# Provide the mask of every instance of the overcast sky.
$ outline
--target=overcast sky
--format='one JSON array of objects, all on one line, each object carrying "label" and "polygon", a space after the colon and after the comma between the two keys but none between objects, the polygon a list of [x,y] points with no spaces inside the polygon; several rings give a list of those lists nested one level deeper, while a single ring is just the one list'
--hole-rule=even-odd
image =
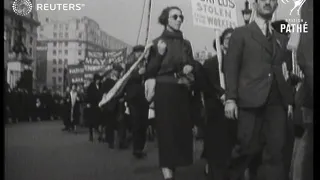
[{"label": "overcast sky", "polygon": [[[105,31],[109,34],[126,42],[131,45],[135,45],[138,37],[144,2],[150,0],[37,0],[37,2],[44,3],[76,3],[85,4],[85,7],[80,11],[44,11],[38,12],[38,16],[47,17],[60,20],[67,19],[74,17],[78,17],[87,16],[95,20],[99,24],[101,29]],[[163,8],[172,5],[176,5],[181,8],[185,17],[185,21],[182,26],[182,30],[186,39],[190,40],[194,50],[204,49],[206,46],[209,51],[213,51],[212,44],[214,37],[214,33],[212,29],[208,28],[195,26],[193,25],[192,16],[191,0],[152,0],[152,5],[150,31],[149,38],[153,39],[160,35],[163,29],[157,22],[157,19]],[[290,18],[289,14],[290,10],[293,6],[293,2],[292,0],[286,4],[281,3],[282,0],[279,0],[279,7],[277,13],[277,19],[283,19]],[[244,23],[241,11],[244,7],[244,0],[235,0],[237,8],[238,21],[238,25],[243,25]],[[146,34],[147,11],[145,9],[142,31],[138,44],[143,44]]]}]

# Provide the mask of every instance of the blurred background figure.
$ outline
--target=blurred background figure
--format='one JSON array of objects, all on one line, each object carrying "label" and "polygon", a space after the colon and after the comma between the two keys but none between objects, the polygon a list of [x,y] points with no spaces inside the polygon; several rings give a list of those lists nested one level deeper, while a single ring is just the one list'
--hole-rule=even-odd
[{"label": "blurred background figure", "polygon": [[[117,129],[118,118],[119,108],[119,97],[115,97],[112,99],[102,107],[102,113],[101,124],[103,128],[105,135],[105,136],[104,140],[109,144],[109,148],[114,149],[115,141],[115,132]],[[105,76],[105,80],[102,84],[101,93],[102,93],[104,97],[112,88],[115,84],[119,78],[121,71],[120,69],[113,68],[113,69],[106,73]],[[103,140],[102,136],[98,138],[101,140]]]},{"label": "blurred background figure", "polygon": [[[146,137],[148,116],[148,106],[149,106],[144,94],[145,90],[144,89],[144,83],[145,66],[146,60],[143,60],[133,72],[127,83],[124,88],[125,96],[125,100],[127,103],[130,113],[129,117],[132,124],[133,142],[133,154],[136,158],[140,159],[146,156],[146,152],[143,152],[145,145],[146,141]],[[145,47],[141,45],[138,45],[133,48],[133,53],[129,56],[126,66],[126,70],[128,71],[132,65],[136,62],[143,52]]]},{"label": "blurred background figure", "polygon": [[93,80],[90,84],[87,90],[86,98],[87,108],[88,108],[85,114],[85,121],[89,129],[89,140],[93,142],[93,130],[99,131],[98,126],[99,128],[99,124],[101,121],[101,111],[98,105],[102,98],[101,89],[101,78],[98,74],[94,74],[94,76]]},{"label": "blurred background figure", "polygon": [[[236,140],[237,122],[225,117],[224,112],[225,90],[221,87],[220,83],[219,64],[218,57],[214,56],[204,62],[203,67],[204,72],[206,77],[205,78],[207,82],[206,88],[204,90],[204,101],[206,109],[206,120],[205,127],[204,156],[207,161],[208,165],[205,170],[209,175],[209,179],[218,180],[223,180],[227,172],[228,162],[230,159],[232,150],[235,145]],[[221,48],[222,52],[222,65],[224,64],[223,61],[226,54],[228,50],[229,40],[231,36],[234,31],[232,28],[228,28],[223,31],[220,37]],[[214,49],[216,49],[216,42],[214,39]]]},{"label": "blurred background figure", "polygon": [[68,113],[67,122],[67,130],[77,133],[77,127],[79,124],[80,112],[80,108],[81,98],[77,91],[77,86],[74,84],[73,84],[70,92],[66,97],[66,103],[65,101],[66,107],[66,109]]}]

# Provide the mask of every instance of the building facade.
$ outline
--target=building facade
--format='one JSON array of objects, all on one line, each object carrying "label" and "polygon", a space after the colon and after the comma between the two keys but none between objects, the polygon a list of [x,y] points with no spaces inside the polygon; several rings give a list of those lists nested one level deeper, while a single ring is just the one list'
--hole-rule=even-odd
[{"label": "building facade", "polygon": [[62,21],[53,20],[46,17],[40,17],[41,26],[38,29],[38,42],[41,44],[46,44],[47,48],[47,52],[46,83],[47,87],[55,91],[63,93],[66,82],[65,73],[68,65],[81,63],[85,57],[86,49],[98,50],[115,49],[127,48],[129,52],[132,48],[131,46],[109,35],[100,29],[99,24],[93,20],[87,17],[78,18]]},{"label": "building facade", "polygon": [[[25,69],[24,64],[15,58],[11,58],[10,55],[16,39],[17,39],[18,24],[21,23],[26,32],[22,40],[25,47],[27,48],[28,56],[33,61],[31,65],[33,73],[33,82],[37,81],[35,80],[36,69],[36,53],[37,31],[37,27],[41,24],[38,20],[37,13],[34,7],[31,13],[26,16],[20,16],[14,13],[12,8],[13,0],[4,0],[4,54],[4,59],[6,75],[6,79],[11,88],[13,88],[16,86],[17,82],[20,78],[22,72]],[[35,0],[30,1],[35,5]]]}]

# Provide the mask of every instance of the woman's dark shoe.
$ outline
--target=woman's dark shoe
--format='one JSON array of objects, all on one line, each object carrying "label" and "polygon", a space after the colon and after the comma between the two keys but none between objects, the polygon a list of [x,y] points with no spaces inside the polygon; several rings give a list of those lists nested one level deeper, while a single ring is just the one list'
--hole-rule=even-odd
[{"label": "woman's dark shoe", "polygon": [[109,143],[109,147],[110,149],[114,149],[114,143]]},{"label": "woman's dark shoe", "polygon": [[124,143],[120,143],[119,148],[119,149],[124,150],[124,149],[128,149],[130,147],[128,145]]},{"label": "woman's dark shoe", "polygon": [[134,152],[133,154],[137,159],[141,159],[146,157],[148,155],[144,152]]},{"label": "woman's dark shoe", "polygon": [[98,138],[98,142],[100,143],[103,142],[103,139],[100,135]]},{"label": "woman's dark shoe", "polygon": [[90,142],[93,142],[93,136],[90,136],[89,139]]}]

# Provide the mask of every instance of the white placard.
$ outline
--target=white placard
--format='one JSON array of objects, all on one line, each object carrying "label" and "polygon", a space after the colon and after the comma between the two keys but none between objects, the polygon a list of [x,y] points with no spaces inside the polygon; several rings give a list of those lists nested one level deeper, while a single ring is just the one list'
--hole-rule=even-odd
[{"label": "white placard", "polygon": [[193,21],[194,25],[211,28],[222,31],[227,28],[231,28],[230,27],[234,28],[238,26],[237,20],[237,16],[236,5],[235,0],[191,0],[192,9]]}]

